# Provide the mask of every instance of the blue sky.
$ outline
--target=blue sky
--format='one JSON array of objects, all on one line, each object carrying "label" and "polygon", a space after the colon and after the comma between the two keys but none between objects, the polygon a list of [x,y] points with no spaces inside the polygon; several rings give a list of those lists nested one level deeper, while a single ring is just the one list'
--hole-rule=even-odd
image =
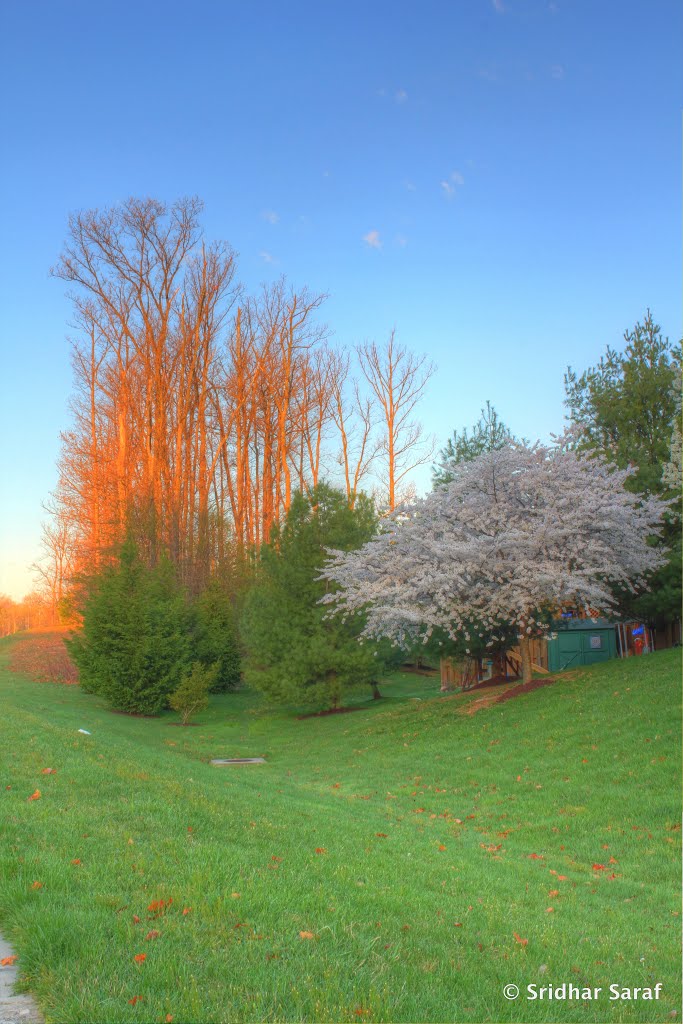
[{"label": "blue sky", "polygon": [[679,0],[466,0],[290,2],[76,2],[3,3],[0,24],[3,159],[1,166],[3,239],[0,284],[0,427],[3,444],[0,513],[0,591],[18,597],[32,586],[26,565],[36,558],[43,501],[54,486],[60,431],[69,424],[69,307],[62,282],[49,279],[72,210],[113,204],[133,194],[169,199],[196,193],[205,200],[205,233],[228,240],[239,253],[239,277],[250,288],[284,274],[294,284],[330,294],[324,315],[340,344],[385,337],[393,326],[409,349],[428,353],[438,367],[420,415],[442,444],[454,428],[471,424],[488,398],[515,433],[544,438],[563,427],[563,368],[588,366],[650,307],[666,335],[680,338],[681,10]]}]

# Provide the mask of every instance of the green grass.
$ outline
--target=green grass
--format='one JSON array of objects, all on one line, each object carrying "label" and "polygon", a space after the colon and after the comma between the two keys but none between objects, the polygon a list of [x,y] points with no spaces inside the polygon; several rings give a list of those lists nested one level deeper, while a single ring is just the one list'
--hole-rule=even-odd
[{"label": "green grass", "polygon": [[[195,729],[171,728],[172,715],[149,721],[112,714],[77,688],[34,683],[6,671],[6,644],[0,646],[1,747],[0,926],[18,951],[23,986],[35,994],[49,1022],[161,1022],[171,1013],[174,1024],[261,1021],[667,1021],[680,1005],[680,657],[674,650],[566,675],[555,685],[468,716],[459,713],[466,698],[439,699],[436,680],[396,675],[386,688],[387,697],[354,714],[297,720],[283,712],[267,712],[249,692],[215,698]],[[503,985],[563,984],[604,988],[597,1002],[505,1001]],[[608,985],[650,986],[664,983],[659,1002],[609,1002]],[[210,756],[266,756],[265,767],[210,768]],[[147,908],[152,900],[173,900],[157,919]],[[27,801],[37,787],[42,799]]]}]

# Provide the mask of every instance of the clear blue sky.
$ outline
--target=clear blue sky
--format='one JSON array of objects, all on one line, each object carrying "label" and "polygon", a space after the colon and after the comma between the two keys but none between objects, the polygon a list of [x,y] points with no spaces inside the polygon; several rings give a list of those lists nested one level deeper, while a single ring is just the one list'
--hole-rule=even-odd
[{"label": "clear blue sky", "polygon": [[439,365],[421,412],[424,423],[443,443],[454,428],[473,423],[487,397],[514,431],[534,439],[562,429],[564,366],[586,367],[651,308],[666,335],[681,335],[681,5],[679,0],[355,0],[240,2],[10,0],[0,6],[0,69],[2,96],[2,263],[0,278],[1,385],[0,590],[18,597],[32,585],[25,565],[36,557],[43,501],[55,485],[59,432],[68,425],[70,308],[62,284],[47,275],[61,248],[69,211],[113,204],[133,194],[169,199],[193,193],[204,198],[206,235],[227,239],[240,254],[240,277],[249,288],[284,273],[293,283],[329,293],[325,316],[341,344],[384,338],[395,325],[400,340]]}]

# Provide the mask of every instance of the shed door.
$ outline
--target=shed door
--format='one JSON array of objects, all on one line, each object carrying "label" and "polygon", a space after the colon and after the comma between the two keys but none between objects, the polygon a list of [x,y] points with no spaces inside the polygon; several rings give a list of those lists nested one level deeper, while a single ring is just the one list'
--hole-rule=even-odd
[{"label": "shed door", "polygon": [[609,647],[608,638],[605,631],[586,631],[583,635],[583,660],[586,665],[608,660],[609,656]]},{"label": "shed door", "polygon": [[558,632],[558,647],[559,669],[561,671],[567,668],[577,667],[583,663],[582,656],[582,637],[581,632],[577,631]]}]

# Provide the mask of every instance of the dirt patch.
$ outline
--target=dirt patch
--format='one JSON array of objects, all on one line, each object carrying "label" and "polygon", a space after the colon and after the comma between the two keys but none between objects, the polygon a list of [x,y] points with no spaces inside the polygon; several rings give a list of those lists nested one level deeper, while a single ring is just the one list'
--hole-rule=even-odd
[{"label": "dirt patch", "polygon": [[404,673],[420,675],[432,678],[438,676],[439,674],[438,670],[436,669],[411,665],[402,665],[400,671]]},{"label": "dirt patch", "polygon": [[366,710],[366,706],[355,706],[353,707],[344,707],[321,710],[317,712],[313,712],[297,716],[297,720],[302,720],[314,717],[322,717],[330,715],[349,713],[359,711]]},{"label": "dirt patch", "polygon": [[24,637],[15,642],[11,649],[9,664],[10,671],[27,676],[34,681],[56,683],[64,685],[78,685],[78,671],[70,657],[64,643],[64,633],[47,632]]},{"label": "dirt patch", "polygon": [[468,692],[475,690],[480,690],[508,685],[519,680],[519,676],[514,676],[506,677],[503,675],[498,675],[486,680],[483,680],[469,688]]},{"label": "dirt patch", "polygon": [[[501,691],[500,685],[495,685],[487,689],[483,696],[464,702],[458,710],[460,714],[471,715],[484,708],[507,701],[515,697],[527,694],[537,689],[554,684],[557,681],[553,678],[533,679],[528,685],[508,681],[507,688]],[[457,694],[456,697],[461,698],[463,694]],[[488,680],[487,684],[492,681]]]},{"label": "dirt patch", "polygon": [[[186,723],[178,722],[170,722],[165,724],[174,727],[198,727],[201,723],[196,723],[190,722]],[[151,716],[145,716],[148,717],[153,717]]]},{"label": "dirt patch", "polygon": [[499,695],[494,703],[501,703],[520,695],[526,694],[540,688],[547,686],[552,685],[556,682],[556,678],[544,678],[542,679],[534,679],[528,684],[524,685],[522,684],[515,686]]}]

